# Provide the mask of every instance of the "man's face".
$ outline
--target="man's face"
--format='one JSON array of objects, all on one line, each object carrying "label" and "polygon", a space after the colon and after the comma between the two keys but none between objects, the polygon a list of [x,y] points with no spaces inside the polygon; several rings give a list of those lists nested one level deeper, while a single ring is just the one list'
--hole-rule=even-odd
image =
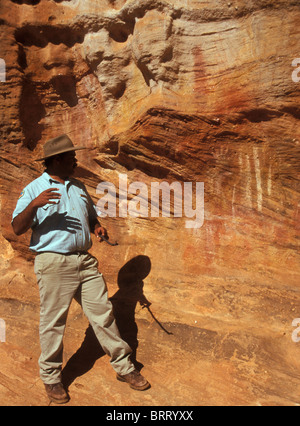
[{"label": "man's face", "polygon": [[76,155],[74,151],[70,152],[68,152],[63,154],[59,156],[59,160],[58,158],[60,168],[62,172],[65,176],[69,176],[73,174],[75,169],[77,165]]}]

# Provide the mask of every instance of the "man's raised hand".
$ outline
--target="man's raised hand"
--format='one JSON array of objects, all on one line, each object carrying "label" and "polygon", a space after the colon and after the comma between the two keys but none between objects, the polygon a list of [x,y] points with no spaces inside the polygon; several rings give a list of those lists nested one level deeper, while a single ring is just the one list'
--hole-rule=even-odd
[{"label": "man's raised hand", "polygon": [[37,196],[33,202],[34,206],[34,207],[39,208],[44,206],[47,204],[56,204],[57,202],[52,200],[58,200],[61,198],[61,194],[60,194],[57,192],[55,192],[59,190],[58,188],[49,188],[41,193],[38,197]]}]

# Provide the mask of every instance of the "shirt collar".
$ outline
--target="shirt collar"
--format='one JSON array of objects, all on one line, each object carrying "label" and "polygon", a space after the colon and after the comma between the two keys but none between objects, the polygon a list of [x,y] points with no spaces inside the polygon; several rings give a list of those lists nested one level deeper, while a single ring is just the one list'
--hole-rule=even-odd
[{"label": "shirt collar", "polygon": [[[57,181],[54,179],[45,171],[42,175],[50,184],[54,184],[52,183],[63,185],[62,183]],[[70,178],[69,178],[65,180],[65,184],[64,184],[66,187],[73,182],[72,181]]]}]

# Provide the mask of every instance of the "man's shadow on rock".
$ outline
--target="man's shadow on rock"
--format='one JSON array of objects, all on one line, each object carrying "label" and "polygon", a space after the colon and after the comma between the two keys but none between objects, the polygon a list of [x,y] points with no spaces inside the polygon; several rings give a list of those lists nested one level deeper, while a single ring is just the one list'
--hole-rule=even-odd
[{"label": "man's shadow on rock", "polygon": [[83,375],[92,369],[96,361],[100,358],[105,355],[105,353],[100,344],[97,338],[91,325],[89,325],[86,331],[84,340],[81,346],[74,355],[70,358],[65,366],[62,371],[62,383],[67,391],[69,387],[77,377],[79,377]]},{"label": "man's shadow on rock", "polygon": [[[143,365],[136,360],[136,356],[138,344],[137,334],[138,330],[135,320],[135,309],[138,302],[144,307],[149,308],[150,303],[143,294],[143,281],[148,275],[151,269],[151,262],[148,256],[140,255],[132,259],[123,266],[118,273],[118,283],[119,289],[110,299],[113,306],[113,310],[117,325],[119,329],[121,337],[128,343],[132,350],[131,360],[137,369],[141,370]],[[62,383],[67,390],[76,378],[83,375],[92,369],[96,361],[105,354],[90,324],[86,331],[84,340],[81,346],[73,356],[69,359],[62,372]]]},{"label": "man's shadow on rock", "polygon": [[132,350],[131,360],[137,369],[141,370],[143,365],[136,360],[138,344],[138,328],[135,319],[136,304],[139,302],[141,306],[149,308],[151,304],[146,298],[143,292],[144,283],[143,280],[149,275],[151,268],[151,262],[148,256],[140,255],[135,257],[125,264],[120,270],[118,274],[118,285],[119,289],[110,299],[113,306],[113,311],[120,334],[123,340],[126,341]]}]

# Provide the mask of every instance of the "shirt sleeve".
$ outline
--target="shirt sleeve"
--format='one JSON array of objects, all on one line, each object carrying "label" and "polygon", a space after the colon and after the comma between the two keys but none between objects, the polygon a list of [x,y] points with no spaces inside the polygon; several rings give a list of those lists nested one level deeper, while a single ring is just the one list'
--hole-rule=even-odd
[{"label": "shirt sleeve", "polygon": [[89,223],[92,231],[92,226],[95,225],[96,222],[98,222],[98,215],[97,211],[96,206],[93,201],[87,190],[85,186],[84,185],[84,190],[88,201],[88,205]]},{"label": "shirt sleeve", "polygon": [[[12,215],[12,221],[21,213],[25,210],[25,209],[31,202],[35,197],[34,196],[31,191],[29,186],[22,190],[22,191],[17,202],[15,209]],[[33,222],[32,227],[35,223],[36,221],[36,217]]]}]

